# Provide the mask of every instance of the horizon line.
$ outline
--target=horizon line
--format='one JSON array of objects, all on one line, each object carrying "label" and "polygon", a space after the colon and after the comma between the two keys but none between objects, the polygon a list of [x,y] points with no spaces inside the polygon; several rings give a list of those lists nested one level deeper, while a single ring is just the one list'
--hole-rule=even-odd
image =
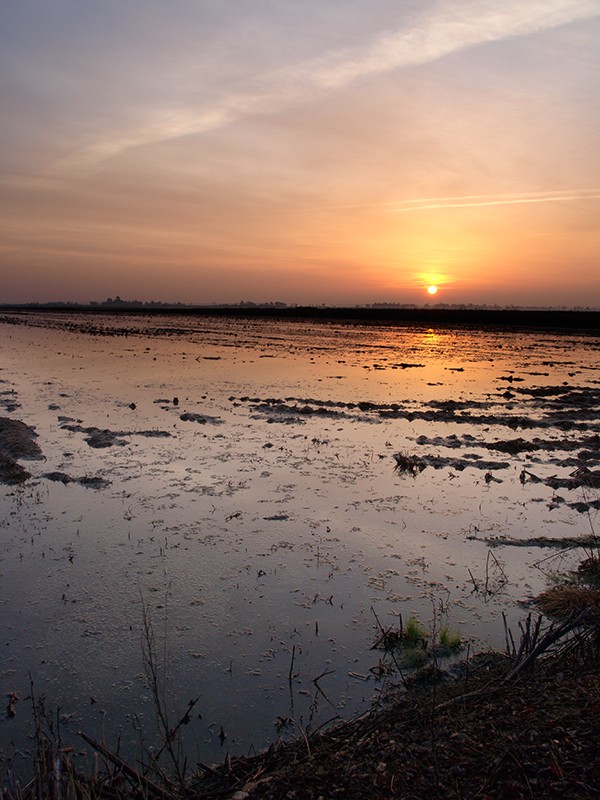
[{"label": "horizon line", "polygon": [[426,302],[421,304],[407,302],[377,301],[370,303],[345,304],[305,303],[288,303],[284,301],[242,301],[236,302],[189,303],[154,300],[148,301],[118,299],[120,300],[89,301],[85,302],[64,300],[44,301],[0,302],[0,309],[68,309],[82,308],[101,312],[105,310],[125,311],[150,308],[199,310],[210,309],[236,309],[242,311],[264,310],[277,311],[295,311],[307,309],[322,310],[359,310],[382,311],[405,310],[413,311],[424,310],[485,311],[497,312],[530,311],[574,313],[600,313],[600,306],[544,306],[507,304]]}]

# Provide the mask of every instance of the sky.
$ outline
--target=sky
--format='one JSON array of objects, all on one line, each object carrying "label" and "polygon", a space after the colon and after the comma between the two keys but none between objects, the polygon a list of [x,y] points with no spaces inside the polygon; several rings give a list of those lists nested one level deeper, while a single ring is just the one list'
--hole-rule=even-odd
[{"label": "sky", "polygon": [[0,302],[101,301],[108,297],[201,304],[276,301],[303,304],[436,303],[600,308],[600,0],[41,0],[0,2]]}]

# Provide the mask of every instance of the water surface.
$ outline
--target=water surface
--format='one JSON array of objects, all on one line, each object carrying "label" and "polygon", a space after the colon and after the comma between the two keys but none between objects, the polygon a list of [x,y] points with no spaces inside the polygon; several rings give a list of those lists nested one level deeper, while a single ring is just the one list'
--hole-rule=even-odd
[{"label": "water surface", "polygon": [[[0,414],[34,426],[44,460],[22,462],[33,476],[21,486],[0,486],[2,693],[19,692],[17,715],[0,721],[2,747],[27,753],[29,675],[50,709],[59,707],[63,737],[75,739],[79,728],[130,753],[153,740],[154,716],[142,658],[143,608],[154,626],[159,663],[166,666],[165,696],[175,719],[196,696],[199,715],[185,728],[188,753],[207,762],[265,747],[282,732],[361,712],[381,691],[374,613],[386,627],[416,615],[430,631],[446,623],[474,647],[504,646],[504,616],[516,635],[528,601],[548,583],[548,572],[575,564],[576,553],[549,560],[540,548],[490,548],[490,537],[570,536],[590,533],[597,513],[598,491],[572,481],[576,468],[599,466],[600,338],[582,333],[547,332],[215,318],[36,314],[4,318],[0,326]],[[421,458],[426,467],[413,475],[395,471],[395,453]]]}]

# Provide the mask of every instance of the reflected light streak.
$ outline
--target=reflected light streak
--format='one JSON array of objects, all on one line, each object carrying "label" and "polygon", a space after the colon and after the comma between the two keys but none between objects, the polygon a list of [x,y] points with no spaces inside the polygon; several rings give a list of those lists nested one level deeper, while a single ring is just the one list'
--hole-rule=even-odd
[{"label": "reflected light streak", "polygon": [[440,344],[441,340],[441,335],[432,328],[430,328],[422,335],[420,345],[425,348],[428,349],[438,348]]}]

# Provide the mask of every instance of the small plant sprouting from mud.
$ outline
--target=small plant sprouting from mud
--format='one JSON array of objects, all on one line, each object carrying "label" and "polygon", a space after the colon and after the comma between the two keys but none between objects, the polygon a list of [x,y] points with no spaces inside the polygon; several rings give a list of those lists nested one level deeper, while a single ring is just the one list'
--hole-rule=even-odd
[{"label": "small plant sprouting from mud", "polygon": [[[424,637],[425,631],[420,625],[416,619],[412,618],[404,629],[401,615],[399,619],[399,627],[383,627],[374,609],[370,608],[376,620],[378,636],[371,648],[373,650],[382,650],[385,656],[390,657],[404,685],[408,685],[403,671],[416,669],[426,663],[428,657],[425,650],[427,643]],[[374,674],[384,675],[388,674],[381,661],[375,669]],[[412,646],[406,643],[412,641]],[[423,637],[419,637],[422,631]],[[407,638],[407,629],[409,633]],[[418,646],[414,646],[418,642]]]},{"label": "small plant sprouting from mud", "polygon": [[[459,653],[463,648],[464,644],[459,634],[451,630],[448,625],[443,625],[437,632],[435,621],[431,631],[428,631],[416,617],[411,616],[404,626],[401,616],[399,620],[399,627],[384,628],[373,610],[378,628],[378,636],[371,649],[383,650],[385,655],[390,657],[404,680],[403,670],[413,671],[429,665],[437,666],[437,660],[441,658],[448,658]],[[380,674],[386,674],[379,664],[378,670]]]},{"label": "small plant sprouting from mud", "polygon": [[406,648],[413,649],[419,647],[424,650],[427,645],[427,633],[425,629],[415,617],[410,617],[405,627],[403,624],[401,615],[399,618],[399,628],[394,627],[384,628],[373,610],[377,623],[379,635],[371,649],[380,649],[387,653]]}]

